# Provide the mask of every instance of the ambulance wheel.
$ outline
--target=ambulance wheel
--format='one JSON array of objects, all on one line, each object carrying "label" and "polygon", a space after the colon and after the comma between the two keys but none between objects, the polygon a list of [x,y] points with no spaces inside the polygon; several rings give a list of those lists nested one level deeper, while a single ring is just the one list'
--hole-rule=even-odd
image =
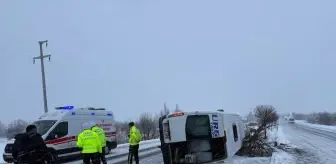
[{"label": "ambulance wheel", "polygon": [[105,148],[104,152],[106,156],[107,155],[109,154],[111,150],[111,145],[110,147],[111,143],[109,142],[107,142]]},{"label": "ambulance wheel", "polygon": [[104,151],[106,156],[107,155],[109,154],[111,149],[107,146],[106,146]]},{"label": "ambulance wheel", "polygon": [[48,163],[53,164],[60,164],[60,161],[57,154],[54,152],[52,153],[51,154],[51,161]]},{"label": "ambulance wheel", "polygon": [[112,141],[110,144],[110,149],[114,149],[117,148],[117,142],[116,141]]},{"label": "ambulance wheel", "polygon": [[48,150],[49,154],[48,152],[49,157],[48,157],[51,162],[49,163],[56,164],[60,163],[60,161],[57,154],[55,149],[49,148]]}]

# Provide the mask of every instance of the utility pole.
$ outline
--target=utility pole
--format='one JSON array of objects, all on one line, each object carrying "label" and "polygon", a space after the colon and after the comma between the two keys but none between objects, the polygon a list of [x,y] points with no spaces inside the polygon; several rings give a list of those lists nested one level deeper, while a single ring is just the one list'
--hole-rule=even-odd
[{"label": "utility pole", "polygon": [[45,42],[46,48],[48,44],[48,40],[43,40],[45,41],[38,41],[40,49],[40,56],[34,57],[33,58],[33,62],[35,65],[35,60],[40,59],[41,63],[41,67],[42,81],[43,96],[44,108],[44,112],[47,113],[48,111],[47,99],[46,86],[45,77],[44,62],[44,58],[49,58],[49,62],[50,60],[51,55],[50,54],[46,55],[43,55],[43,49],[42,47]]}]

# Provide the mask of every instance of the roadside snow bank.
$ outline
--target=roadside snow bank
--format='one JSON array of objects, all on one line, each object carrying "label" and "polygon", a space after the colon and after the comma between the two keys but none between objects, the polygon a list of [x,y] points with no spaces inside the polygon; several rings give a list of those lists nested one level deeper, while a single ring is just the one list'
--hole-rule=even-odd
[{"label": "roadside snow bank", "polygon": [[285,144],[289,144],[289,142],[286,137],[281,126],[277,126],[279,127],[273,127],[273,128],[268,130],[268,140],[269,142],[273,142],[277,141],[280,145],[280,143]]},{"label": "roadside snow bank", "polygon": [[295,158],[288,153],[284,152],[274,152],[272,155],[272,156],[270,164],[295,164],[296,162],[295,163]]},{"label": "roadside snow bank", "polygon": [[311,128],[325,131],[332,132],[336,133],[336,126],[330,126],[326,125],[314,124],[309,123],[304,120],[295,120],[295,124],[305,126]]},{"label": "roadside snow bank", "polygon": [[239,156],[235,156],[233,157],[231,162],[228,160],[224,160],[224,162],[222,161],[214,162],[211,164],[224,164],[222,163],[227,164],[270,164],[271,158],[269,157],[245,157]]},{"label": "roadside snow bank", "polygon": [[271,159],[269,158],[271,157],[242,157],[234,156],[233,159],[233,163],[231,164],[269,164]]},{"label": "roadside snow bank", "polygon": [[273,142],[277,140],[278,136],[278,128],[277,127],[273,127],[267,131],[268,140],[269,142]]},{"label": "roadside snow bank", "polygon": [[[296,162],[295,158],[290,154],[284,151],[277,149],[276,148],[276,152],[273,152],[272,155],[271,159],[270,164],[295,164]],[[283,131],[283,129],[281,125],[270,130],[269,131],[269,140],[270,142],[274,142],[277,141],[278,145],[289,145],[290,143],[287,139]]]},{"label": "roadside snow bank", "polygon": [[281,143],[284,144],[290,144],[290,143],[287,139],[285,135],[281,126],[278,127],[277,138],[277,142],[281,144]]}]

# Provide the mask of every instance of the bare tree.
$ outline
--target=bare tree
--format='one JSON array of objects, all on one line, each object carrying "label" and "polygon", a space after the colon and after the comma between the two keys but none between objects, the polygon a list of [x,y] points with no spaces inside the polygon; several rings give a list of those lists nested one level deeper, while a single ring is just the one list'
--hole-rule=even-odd
[{"label": "bare tree", "polygon": [[308,115],[307,118],[308,123],[314,123],[312,124],[318,123],[318,113],[312,113]]},{"label": "bare tree", "polygon": [[332,118],[330,113],[326,112],[322,112],[318,113],[318,123],[324,125],[332,125]]},{"label": "bare tree", "polygon": [[175,112],[182,112],[182,110],[180,109],[178,104],[177,103],[174,111]]},{"label": "bare tree", "polygon": [[139,128],[141,131],[145,140],[150,139],[154,136],[156,129],[156,123],[154,118],[151,114],[147,113],[144,113],[140,115],[138,123],[139,124]]},{"label": "bare tree", "polygon": [[276,112],[274,107],[270,105],[260,105],[255,108],[255,116],[258,122],[263,129],[264,133],[264,138],[267,138],[267,129],[272,126],[275,126],[279,118]]},{"label": "bare tree", "polygon": [[169,114],[170,112],[169,108],[166,106],[166,103],[164,103],[164,107],[160,112],[160,116],[163,116]]},{"label": "bare tree", "polygon": [[128,124],[127,122],[117,122],[115,123],[116,127],[116,133],[117,131],[116,137],[118,144],[126,143],[128,138],[129,129]]},{"label": "bare tree", "polygon": [[7,127],[7,138],[11,139],[12,138],[17,134],[20,133],[24,132],[26,127],[27,127],[28,123],[26,121],[19,119],[17,120],[15,120],[10,123]]},{"label": "bare tree", "polygon": [[6,137],[6,127],[1,121],[0,124],[0,137]]}]

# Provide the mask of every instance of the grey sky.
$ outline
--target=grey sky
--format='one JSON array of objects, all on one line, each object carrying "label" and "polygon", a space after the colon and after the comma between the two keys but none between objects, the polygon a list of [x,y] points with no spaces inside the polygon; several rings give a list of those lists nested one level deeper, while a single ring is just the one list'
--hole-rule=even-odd
[{"label": "grey sky", "polygon": [[106,107],[113,110],[118,120],[136,119],[141,112],[158,112],[166,101],[170,108],[174,108],[176,102],[183,110],[214,110],[222,107],[229,112],[246,113],[257,104],[272,104],[281,112],[295,111],[300,112],[308,112],[322,110],[336,111],[336,82],[335,75],[336,63],[335,0],[318,1],[314,0],[276,1],[265,0],[261,1],[215,1],[179,0],[159,1],[155,0],[141,1],[110,0],[100,1],[71,1],[67,0],[47,1],[0,1],[0,55],[1,59],[0,72],[2,76],[0,97],[2,112],[0,119],[5,122],[18,118],[33,120],[43,113],[40,64],[33,65],[32,57],[38,55],[38,40],[49,39],[49,47],[44,51],[52,53],[51,63],[46,62],[48,100],[50,109],[56,106],[65,105]]}]

